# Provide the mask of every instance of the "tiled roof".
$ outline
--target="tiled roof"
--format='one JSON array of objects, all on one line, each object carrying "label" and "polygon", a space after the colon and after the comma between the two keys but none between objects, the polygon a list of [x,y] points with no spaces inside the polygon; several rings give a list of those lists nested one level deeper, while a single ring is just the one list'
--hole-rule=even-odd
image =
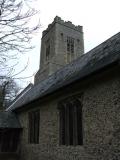
[{"label": "tiled roof", "polygon": [[50,94],[63,87],[83,78],[107,66],[120,59],[120,31],[119,33],[115,35],[109,39],[98,46],[87,53],[83,55],[76,60],[75,60],[71,63],[67,65],[50,76],[45,80],[36,85],[31,89],[22,97],[12,105],[10,106],[8,110],[14,110],[20,107],[24,106],[29,103],[48,94]]}]

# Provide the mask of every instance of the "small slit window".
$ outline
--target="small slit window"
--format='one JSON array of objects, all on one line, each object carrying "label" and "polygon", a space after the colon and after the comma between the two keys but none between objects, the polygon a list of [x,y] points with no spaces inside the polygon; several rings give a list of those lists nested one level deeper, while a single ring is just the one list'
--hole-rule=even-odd
[{"label": "small slit window", "polygon": [[50,57],[50,40],[47,40],[46,45],[46,61],[48,61]]}]

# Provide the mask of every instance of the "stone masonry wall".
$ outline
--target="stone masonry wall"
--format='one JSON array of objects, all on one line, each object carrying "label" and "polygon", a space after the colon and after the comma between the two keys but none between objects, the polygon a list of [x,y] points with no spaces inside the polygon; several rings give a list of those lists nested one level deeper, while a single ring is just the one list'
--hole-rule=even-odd
[{"label": "stone masonry wall", "polygon": [[[70,92],[64,90],[64,94],[62,93],[60,97],[55,98],[45,102],[37,106],[33,106],[33,110],[40,107],[40,127],[39,144],[28,144],[28,111],[23,112],[19,115],[21,123],[23,127],[23,131],[21,145],[21,160],[63,160],[116,160],[120,159],[120,100],[120,78],[115,75],[103,77],[102,76],[86,85],[77,84],[75,88],[73,87]],[[59,101],[64,98],[73,94],[77,94],[83,92],[83,146],[59,146],[59,112],[57,108]]]}]

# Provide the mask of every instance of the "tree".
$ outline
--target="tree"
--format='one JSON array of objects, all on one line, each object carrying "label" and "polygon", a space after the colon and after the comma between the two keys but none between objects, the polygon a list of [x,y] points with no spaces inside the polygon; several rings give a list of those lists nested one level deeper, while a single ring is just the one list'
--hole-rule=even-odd
[{"label": "tree", "polygon": [[[39,24],[39,23],[34,26],[31,23],[31,19],[36,15],[37,11],[27,5],[26,5],[28,2],[30,0],[27,0],[27,3],[26,2],[26,0],[0,0],[0,75],[6,75],[11,73],[11,71],[15,66],[16,65],[15,60],[16,59],[18,54],[21,53],[25,52],[32,48],[32,47],[30,44],[31,39],[32,37],[32,33],[38,29],[40,25]],[[10,61],[11,59],[14,60],[14,64],[10,66],[11,62]]]},{"label": "tree", "polygon": [[17,84],[14,79],[6,77],[4,77],[4,78],[0,80],[0,107],[4,108],[3,109],[7,107],[9,104],[10,106],[10,104],[15,98],[18,94],[20,90],[20,88]]},{"label": "tree", "polygon": [[13,78],[20,73],[25,70],[26,67],[20,71],[16,74],[13,73],[15,66],[16,68],[17,62],[16,62],[18,54],[28,51],[34,47],[30,45],[31,38],[32,40],[32,34],[40,27],[39,23],[34,25],[30,22],[37,13],[37,11],[29,6],[28,3],[31,0],[0,0],[0,106],[7,106],[10,101],[14,99],[17,94],[19,90],[19,88],[17,84]]},{"label": "tree", "polygon": [[18,92],[19,88],[13,78],[20,73],[25,70],[27,64],[24,69],[21,69],[17,74],[13,72],[18,62],[16,62],[17,60],[17,56],[21,53],[28,51],[34,47],[30,45],[30,42],[32,38],[32,34],[38,29],[40,25],[36,23],[37,24],[30,23],[33,18],[37,13],[37,11],[29,6],[28,4],[29,0],[0,0],[0,104],[1,106],[5,106],[12,100],[13,100]]}]

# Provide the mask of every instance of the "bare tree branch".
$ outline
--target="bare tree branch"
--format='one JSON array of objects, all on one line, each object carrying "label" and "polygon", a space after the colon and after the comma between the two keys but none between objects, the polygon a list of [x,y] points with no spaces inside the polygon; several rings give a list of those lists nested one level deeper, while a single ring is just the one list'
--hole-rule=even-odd
[{"label": "bare tree branch", "polygon": [[3,79],[0,79],[0,106],[4,107],[3,108],[3,109],[8,106],[17,95],[19,93],[20,89],[16,82],[11,78],[7,77],[3,77]]},{"label": "bare tree branch", "polygon": [[[16,53],[23,53],[28,51],[34,47],[32,46],[31,46],[30,42],[32,38],[32,34],[40,27],[40,23],[38,22],[37,24],[33,23],[31,23],[31,19],[39,12],[34,9],[35,8],[29,7],[28,8],[28,4],[29,0],[27,2],[27,4],[25,0],[0,0],[0,67],[4,67],[4,63],[13,58],[13,57],[16,58]],[[32,25],[35,24],[34,26]]]},{"label": "bare tree branch", "polygon": [[[33,18],[38,12],[33,8],[28,5],[29,0],[0,0],[0,105],[4,106],[5,105],[11,100],[15,97],[19,90],[19,88],[16,83],[15,79],[19,79],[21,78],[17,76],[21,73],[27,68],[28,64],[28,61],[25,67],[19,71],[15,72],[15,68],[18,64],[18,59],[19,54],[22,54],[28,51],[33,48],[33,47],[30,42],[31,42],[33,35],[38,29],[40,27],[40,23],[34,22],[33,22]],[[31,19],[32,21],[33,23],[31,23]],[[24,79],[25,77],[20,77],[23,78]],[[28,76],[30,77],[34,76],[32,75],[33,76]]]}]

